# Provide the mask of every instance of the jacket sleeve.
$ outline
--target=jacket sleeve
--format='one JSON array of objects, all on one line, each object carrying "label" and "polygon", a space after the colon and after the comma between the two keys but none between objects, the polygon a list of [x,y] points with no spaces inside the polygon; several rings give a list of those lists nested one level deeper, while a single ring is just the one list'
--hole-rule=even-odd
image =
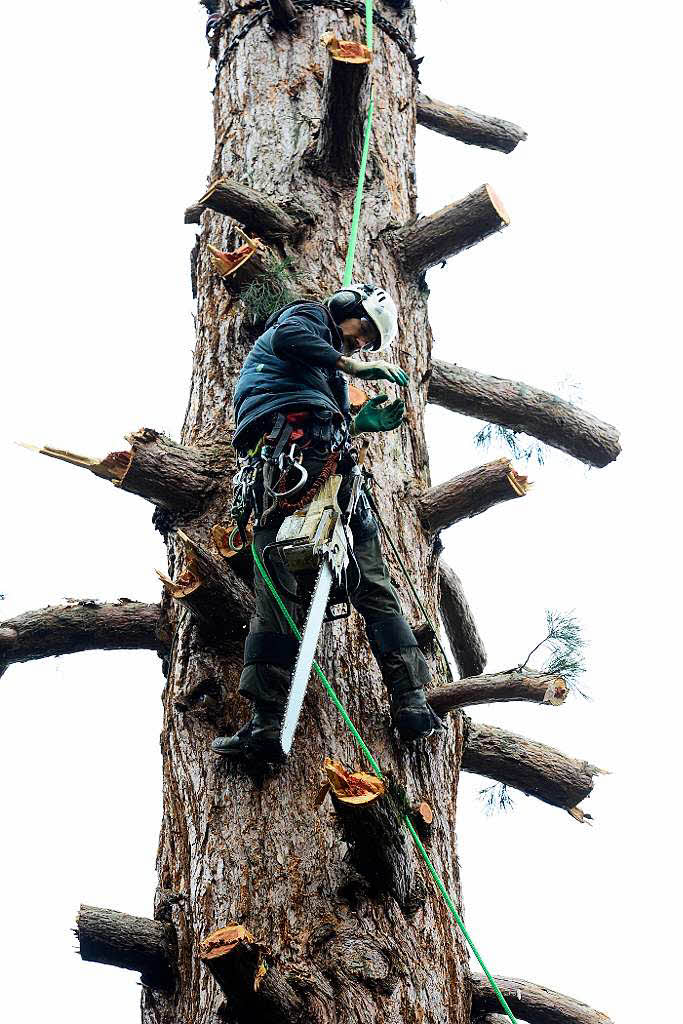
[{"label": "jacket sleeve", "polygon": [[332,344],[332,334],[326,323],[324,311],[313,308],[301,308],[294,311],[283,321],[276,324],[271,342],[273,352],[280,359],[333,369],[341,354]]}]

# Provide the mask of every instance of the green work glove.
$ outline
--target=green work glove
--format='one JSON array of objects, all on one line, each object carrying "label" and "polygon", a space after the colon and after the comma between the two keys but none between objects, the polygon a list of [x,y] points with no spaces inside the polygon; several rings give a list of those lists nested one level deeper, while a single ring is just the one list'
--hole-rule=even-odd
[{"label": "green work glove", "polygon": [[388,396],[383,393],[370,399],[363,405],[358,413],[352,420],[351,431],[352,435],[364,432],[381,432],[393,430],[400,426],[403,419],[405,404],[401,399],[397,399],[390,403],[385,405]]},{"label": "green work glove", "polygon": [[409,382],[407,376],[401,368],[382,360],[377,360],[367,363],[360,360],[352,360],[353,364],[353,376],[366,380],[373,380],[384,379],[403,387],[407,386]]}]

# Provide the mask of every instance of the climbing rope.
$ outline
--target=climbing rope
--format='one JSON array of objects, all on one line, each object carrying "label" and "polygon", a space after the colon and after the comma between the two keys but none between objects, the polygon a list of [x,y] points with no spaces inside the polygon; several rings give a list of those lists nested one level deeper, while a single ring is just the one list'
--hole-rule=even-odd
[{"label": "climbing rope", "polygon": [[[496,982],[483,961],[460,916],[450,895],[415,830],[409,817],[406,813],[403,820],[417,847],[449,911],[456,922],[494,991],[505,1013],[513,1024],[518,1024]],[[347,287],[351,281],[362,201],[362,197],[371,130],[374,104],[374,94],[371,89],[371,94],[363,144],[360,170],[343,281],[343,287]],[[367,759],[378,779],[383,778],[379,765],[357,730],[319,664],[314,659],[313,666],[327,693]],[[253,541],[251,549],[255,564],[297,640],[301,641],[302,635],[291,616],[259,556]],[[373,0],[365,0],[366,42],[368,49],[372,49],[373,27]],[[410,580],[412,590],[429,625],[429,618]],[[391,540],[392,546],[402,565],[402,561]],[[378,508],[370,495],[375,512]],[[382,523],[385,532],[388,537],[388,532]],[[407,578],[407,570],[403,567]]]}]

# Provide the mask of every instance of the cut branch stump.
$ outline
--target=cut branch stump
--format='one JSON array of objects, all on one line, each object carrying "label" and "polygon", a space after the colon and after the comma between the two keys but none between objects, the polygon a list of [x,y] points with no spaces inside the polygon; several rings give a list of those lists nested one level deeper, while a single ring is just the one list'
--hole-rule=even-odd
[{"label": "cut branch stump", "polygon": [[515,701],[526,701],[558,706],[566,700],[568,691],[565,681],[558,675],[517,671],[480,675],[441,685],[429,691],[428,696],[429,703],[440,716],[459,708],[482,704]]},{"label": "cut branch stump", "polygon": [[304,226],[305,218],[300,219],[291,215],[282,207],[248,186],[222,176],[213,182],[198,202],[186,210],[185,223],[198,223],[202,210],[209,209],[230,217],[244,226],[247,231],[271,239],[297,236]]},{"label": "cut branch stump", "polygon": [[542,801],[565,809],[579,822],[590,821],[591,815],[576,806],[592,793],[595,776],[605,772],[588,762],[571,758],[555,749],[500,728],[471,721],[465,717],[466,728],[462,762],[463,770],[477,773],[519,790]]},{"label": "cut branch stump", "polygon": [[417,512],[423,527],[429,534],[448,527],[459,521],[479,514],[503,501],[524,496],[532,485],[526,476],[522,476],[514,469],[510,460],[503,458],[470,470],[422,493],[415,498]]},{"label": "cut branch stump", "polygon": [[431,215],[423,217],[383,235],[387,243],[394,251],[405,273],[416,277],[422,274],[430,267],[470,247],[509,224],[509,217],[496,193],[489,185],[485,184],[460,200]]},{"label": "cut branch stump", "polygon": [[319,173],[330,173],[345,179],[357,179],[360,167],[366,116],[370,95],[370,79],[369,68],[373,54],[363,43],[351,41],[340,41],[332,32],[323,34],[322,41],[328,50],[330,58],[323,90],[322,117],[315,152],[308,164]]},{"label": "cut branch stump", "polygon": [[480,114],[461,106],[453,106],[433,99],[420,92],[417,99],[417,123],[430,129],[468,144],[509,153],[513,151],[520,141],[526,140],[528,133],[515,124],[505,120]]},{"label": "cut branch stump", "polygon": [[175,967],[177,960],[176,938],[173,926],[168,923],[121,913],[113,910],[82,905],[77,920],[76,934],[79,941],[79,952],[83,960],[105,964],[140,972],[143,985],[162,990],[174,989],[175,982]]},{"label": "cut branch stump", "polygon": [[285,974],[269,961],[266,948],[243,926],[233,923],[210,934],[201,942],[199,954],[201,961],[217,982],[227,1002],[227,1011],[238,1024],[251,1024],[255,1021],[266,1021],[270,1024],[293,1024],[300,1019],[303,1009],[302,1001],[292,987]]}]

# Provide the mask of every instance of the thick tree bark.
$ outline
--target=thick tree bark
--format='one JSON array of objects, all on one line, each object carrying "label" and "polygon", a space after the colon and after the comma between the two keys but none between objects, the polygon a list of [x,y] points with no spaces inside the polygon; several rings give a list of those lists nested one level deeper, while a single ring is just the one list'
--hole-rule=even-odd
[{"label": "thick tree bark", "polygon": [[440,610],[442,619],[452,652],[461,676],[480,675],[486,665],[487,655],[459,578],[455,572],[441,560],[439,564]]},{"label": "thick tree bark", "polygon": [[432,266],[470,247],[509,224],[509,218],[499,198],[489,184],[485,184],[463,198],[426,217],[421,217],[399,229],[394,230],[385,235],[385,240],[394,250],[401,266],[406,274],[418,276]]},{"label": "thick tree bark", "polygon": [[134,916],[103,908],[82,905],[78,916],[76,932],[79,943],[79,952],[82,960],[106,964],[140,972],[142,984],[153,989],[172,990],[175,983],[175,967],[177,954],[174,928],[165,922]]},{"label": "thick tree bark", "polygon": [[163,653],[168,644],[160,629],[160,606],[123,599],[116,603],[100,604],[94,601],[80,601],[61,606],[53,606],[28,612],[0,624],[0,677],[11,664],[88,650],[149,649]]},{"label": "thick tree bark", "polygon": [[[183,896],[169,909],[178,937],[178,986],[171,997],[142,995],[144,1024],[188,1024],[215,1019],[218,1009],[231,1024],[252,1024],[254,1012],[229,1009],[238,983],[223,982],[230,996],[211,980],[198,954],[201,940],[235,923],[249,930],[267,950],[266,965],[285,979],[303,1006],[302,1019],[320,1024],[396,1024],[407,1005],[418,1009],[424,1024],[469,1024],[465,945],[442,901],[430,897],[410,921],[390,892],[371,891],[347,856],[331,801],[312,811],[322,757],[329,752],[355,768],[359,758],[344,724],[315,679],[311,680],[291,758],[273,775],[221,761],[209,748],[214,735],[232,732],[246,721],[251,707],[236,692],[242,667],[242,648],[204,639],[194,617],[172,602],[169,612],[174,638],[165,690],[162,741],[164,783],[163,818],[158,860],[159,886]],[[305,161],[323,114],[321,81],[310,70],[312,62],[321,62],[320,39],[327,31],[348,39],[353,25],[347,11],[315,5],[306,11],[296,35],[269,37],[260,22],[240,42],[221,69],[213,102],[217,141],[211,177],[242,183],[260,199],[252,205],[258,216],[265,198],[282,211],[294,195],[314,213],[299,237],[276,217],[271,242],[278,256],[292,258],[300,283],[321,298],[342,284],[356,185],[335,184],[310,170]],[[415,81],[391,37],[377,30],[373,45],[375,104],[372,151],[353,277],[381,281],[398,301],[405,335],[411,337],[410,425],[403,431],[374,436],[366,464],[376,471],[378,504],[433,619],[437,616],[437,556],[414,520],[407,522],[401,502],[407,479],[422,491],[429,488],[428,456],[422,427],[431,338],[423,298],[414,283],[397,273],[395,258],[380,236],[397,223],[408,223],[417,210],[414,187]],[[405,790],[408,807],[426,800],[438,811],[429,850],[448,889],[459,902],[458,868],[452,839],[461,744],[461,719],[452,715],[447,732],[423,742],[419,749],[399,746],[390,730],[387,698],[360,621],[356,617],[324,627],[317,657],[383,769]],[[208,243],[226,250],[230,223],[206,202],[197,261],[197,337],[190,397],[182,437],[183,445],[200,449],[233,430],[232,399],[236,376],[252,343],[247,313],[240,301],[234,302],[210,267]],[[221,484],[194,518],[187,517],[181,529],[206,551],[211,551],[211,527],[226,520],[230,489]],[[238,210],[234,186],[226,212],[252,234],[267,235],[248,207]],[[177,579],[186,562],[178,531],[169,531],[169,577]],[[401,20],[401,32],[412,39],[414,12],[409,8]],[[403,607],[410,622],[422,617],[409,593]]]},{"label": "thick tree bark", "polygon": [[593,466],[604,467],[617,458],[621,450],[618,431],[612,426],[553,394],[517,382],[482,374],[454,364],[433,360],[428,387],[428,401],[451,410],[524,432]]},{"label": "thick tree bark", "polygon": [[456,139],[464,143],[509,153],[513,151],[520,141],[527,139],[527,132],[515,124],[505,120],[476,113],[463,106],[454,106],[432,99],[421,92],[417,99],[417,123],[437,132]]},{"label": "thick tree bark", "polygon": [[304,216],[300,219],[287,213],[282,201],[278,204],[268,199],[267,195],[227,177],[221,177],[212,183],[202,198],[185,212],[185,223],[200,223],[201,212],[208,209],[232,218],[244,226],[248,233],[271,239],[279,239],[289,236],[297,236],[302,229]]},{"label": "thick tree bark", "polygon": [[415,500],[417,512],[424,529],[430,533],[446,528],[461,520],[477,515],[501,502],[525,495],[531,485],[527,478],[517,473],[510,460],[503,458],[468,471],[453,478],[418,495]]},{"label": "thick tree bark", "polygon": [[[612,1024],[611,1019],[606,1015],[570,997],[524,980],[511,978],[496,977],[496,982],[515,1016],[528,1024]],[[492,1014],[482,1020],[499,1020],[496,1011],[500,1006],[490,985],[484,975],[475,975],[472,979],[472,1006],[473,1020],[478,1020],[480,1014]],[[500,1020],[510,1020],[506,1016]]]},{"label": "thick tree bark", "polygon": [[588,762],[571,758],[557,750],[500,728],[467,720],[462,761],[462,769],[479,774],[517,789],[540,800],[567,810],[580,822],[592,816],[576,806],[592,792],[594,776],[605,773]]},{"label": "thick tree bark", "polygon": [[444,684],[430,691],[428,695],[429,703],[440,716],[459,708],[481,704],[516,701],[526,701],[557,706],[565,702],[568,693],[566,684],[561,676],[517,671],[494,674],[480,675],[469,678],[463,678],[456,682]]}]

